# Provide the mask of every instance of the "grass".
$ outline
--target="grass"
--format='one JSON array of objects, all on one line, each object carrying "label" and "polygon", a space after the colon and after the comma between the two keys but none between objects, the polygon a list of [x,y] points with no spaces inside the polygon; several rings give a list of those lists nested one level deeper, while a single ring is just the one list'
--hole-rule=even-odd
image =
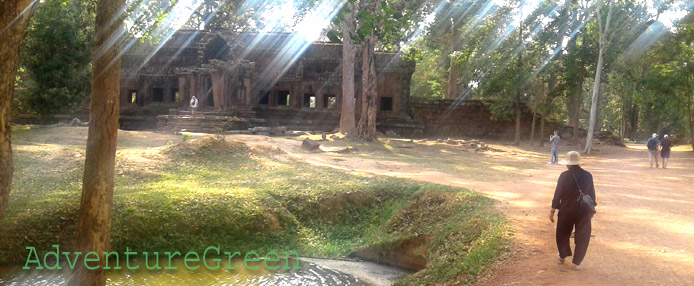
[{"label": "grass", "polygon": [[[472,282],[479,272],[492,263],[504,249],[509,236],[506,222],[493,208],[493,201],[468,190],[364,174],[348,173],[327,168],[318,168],[286,159],[279,159],[254,153],[244,145],[205,138],[165,147],[137,149],[133,147],[119,152],[113,210],[112,243],[114,250],[122,252],[128,248],[138,251],[202,251],[209,246],[218,246],[223,249],[258,252],[296,250],[303,256],[344,257],[356,249],[384,245],[399,239],[420,235],[430,236],[428,267],[398,283],[405,285],[437,284],[456,279]],[[39,252],[52,250],[50,245],[61,244],[61,251],[69,251],[75,238],[76,215],[79,205],[84,148],[78,146],[47,144],[23,144],[15,150],[16,167],[14,188],[0,238],[0,264],[24,263],[27,253],[25,247],[34,246]]]}]

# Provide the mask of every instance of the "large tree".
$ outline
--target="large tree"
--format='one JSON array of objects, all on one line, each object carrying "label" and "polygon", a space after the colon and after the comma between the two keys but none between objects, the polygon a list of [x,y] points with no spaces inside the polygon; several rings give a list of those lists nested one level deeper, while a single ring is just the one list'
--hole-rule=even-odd
[{"label": "large tree", "polygon": [[376,132],[377,101],[378,97],[376,87],[375,48],[375,26],[378,22],[373,20],[377,18],[376,14],[379,5],[377,1],[371,0],[371,3],[366,3],[364,9],[368,14],[363,18],[372,20],[363,22],[361,30],[364,35],[362,47],[362,88],[361,97],[362,103],[360,120],[357,127],[357,131],[360,138],[370,140],[377,139]]},{"label": "large tree", "polygon": [[347,1],[342,15],[341,28],[343,34],[342,57],[342,78],[341,113],[339,131],[347,136],[356,136],[355,113],[355,88],[354,83],[355,67],[356,47],[352,36],[356,34],[356,28],[355,16],[359,3],[356,1]]},{"label": "large tree", "polygon": [[[20,64],[26,72],[25,85],[27,91],[21,94],[21,99],[24,104],[21,112],[30,112],[42,116],[49,115],[71,109],[82,103],[89,95],[89,91],[91,75],[89,67],[94,29],[94,4],[90,1],[79,1],[47,0],[37,7],[27,31],[26,41]],[[56,54],[56,47],[60,47],[61,51]]]},{"label": "large tree", "polygon": [[591,150],[593,138],[595,130],[595,126],[597,119],[597,113],[600,95],[600,87],[605,51],[608,44],[608,33],[610,33],[610,26],[612,17],[613,5],[613,0],[608,0],[608,8],[605,23],[602,23],[601,6],[602,5],[599,0],[597,9],[599,41],[598,56],[598,60],[596,68],[592,98],[591,108],[589,121],[589,125],[584,153],[589,154]]},{"label": "large tree", "polygon": [[25,29],[28,23],[35,2],[30,0],[5,0],[0,2],[0,222],[2,221],[8,202],[12,184],[13,168],[13,162],[11,146],[11,104],[14,92],[17,71],[20,54],[20,49]]},{"label": "large tree", "polygon": [[90,115],[90,124],[88,134],[81,203],[78,215],[76,250],[85,253],[93,251],[99,255],[99,262],[91,265],[100,267],[91,271],[80,263],[71,277],[70,285],[105,285],[105,273],[103,266],[106,260],[106,253],[111,249],[111,212],[113,197],[116,144],[118,127],[120,74],[121,70],[121,40],[124,35],[122,12],[125,4],[125,0],[100,0],[97,4],[96,29],[95,45],[93,55],[94,74],[92,79]]}]

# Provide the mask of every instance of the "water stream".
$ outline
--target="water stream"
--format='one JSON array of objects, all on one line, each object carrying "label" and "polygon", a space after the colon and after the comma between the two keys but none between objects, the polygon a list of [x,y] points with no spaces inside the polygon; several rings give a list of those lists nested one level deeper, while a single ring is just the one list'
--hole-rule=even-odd
[{"label": "water stream", "polygon": [[[229,270],[223,268],[212,270],[202,267],[195,270],[189,270],[184,267],[183,260],[172,260],[172,265],[179,269],[173,270],[149,270],[142,268],[135,270],[123,269],[109,271],[107,278],[107,285],[150,285],[154,286],[163,285],[280,285],[364,285],[371,284],[349,274],[323,267],[307,261],[299,261],[300,269],[294,269],[284,270],[282,266],[277,270],[269,270],[263,267],[255,270],[250,270],[246,268],[241,260],[231,262],[237,269]],[[21,266],[13,266],[11,267],[0,267],[0,285],[63,285],[70,272],[66,266],[61,270],[23,270]]]}]

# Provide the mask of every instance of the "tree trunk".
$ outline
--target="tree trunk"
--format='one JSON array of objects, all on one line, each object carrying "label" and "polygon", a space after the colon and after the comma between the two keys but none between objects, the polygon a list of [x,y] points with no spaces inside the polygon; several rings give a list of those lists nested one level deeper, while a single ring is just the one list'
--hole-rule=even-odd
[{"label": "tree trunk", "polygon": [[[456,99],[458,96],[458,85],[457,81],[458,77],[458,64],[454,57],[452,52],[450,59],[450,65],[448,81],[448,86],[447,99]],[[455,49],[452,51],[454,52],[457,50]]]},{"label": "tree trunk", "polygon": [[532,119],[530,136],[529,145],[532,146],[534,141],[535,133],[536,120],[537,112],[533,112],[533,116]]},{"label": "tree trunk", "polygon": [[450,63],[448,79],[447,83],[448,85],[447,95],[446,98],[449,99],[455,99],[459,96],[458,91],[459,93],[458,87],[459,65],[455,58],[456,53],[460,50],[463,37],[463,33],[458,33],[457,30],[458,30],[457,21],[455,21],[451,28],[451,44]]},{"label": "tree trunk", "polygon": [[521,131],[520,133],[521,126],[521,116],[520,101],[519,99],[516,103],[516,111],[515,128],[514,145],[519,146],[520,144]]},{"label": "tree trunk", "polygon": [[586,71],[585,62],[580,61],[579,65],[578,76],[572,99],[573,104],[571,105],[569,125],[573,127],[572,141],[576,143],[580,140],[579,136],[580,122],[581,113],[583,102],[583,91],[582,87],[585,80],[585,75]]},{"label": "tree trunk", "polygon": [[362,79],[362,107],[358,130],[359,137],[368,140],[377,139],[376,132],[377,101],[376,82],[375,56],[374,47],[374,32],[372,30],[370,35],[365,37],[363,48]]},{"label": "tree trunk", "polygon": [[600,36],[600,42],[598,60],[595,77],[593,91],[589,124],[588,132],[586,140],[586,145],[584,151],[585,154],[590,154],[596,124],[600,93],[601,72],[604,60],[604,54],[606,43],[606,35],[609,31],[611,17],[613,4],[610,0],[605,27],[604,31],[600,25],[601,19],[599,15],[600,11],[599,6],[597,10],[600,29],[599,28]]},{"label": "tree trunk", "polygon": [[342,51],[343,55],[342,70],[342,97],[340,123],[339,131],[347,136],[352,136],[356,135],[355,128],[355,105],[354,84],[355,62],[355,47],[350,35],[354,30],[354,22],[352,14],[353,8],[351,2],[347,1],[346,5],[350,12],[345,14],[342,22],[343,38],[343,42]]},{"label": "tree trunk", "polygon": [[105,272],[102,268],[105,261],[104,253],[110,251],[111,235],[111,212],[113,196],[116,143],[118,127],[119,105],[119,94],[121,63],[119,56],[121,48],[121,39],[124,31],[119,11],[124,7],[124,0],[101,0],[97,2],[96,33],[93,61],[94,73],[92,80],[92,91],[90,113],[90,123],[88,135],[80,210],[78,214],[76,251],[84,253],[95,251],[100,257],[98,262],[89,266],[101,266],[94,270],[88,270],[84,264],[79,264],[69,281],[68,285],[105,285]]},{"label": "tree trunk", "polygon": [[[520,108],[521,100],[521,90],[523,86],[522,79],[522,50],[520,50],[518,55],[517,62],[517,69],[518,67],[517,76],[518,84],[516,92],[516,121],[514,141],[513,145],[519,146],[521,137],[521,106]],[[522,48],[523,42],[523,36],[522,7],[523,1],[520,1],[521,7],[520,5],[521,14],[519,26],[519,32],[518,45],[519,49]]]},{"label": "tree trunk", "polygon": [[541,140],[540,141],[540,147],[544,147],[544,143],[545,141],[546,140],[542,139],[545,134],[545,119],[543,114],[541,114],[540,121],[540,136]]},{"label": "tree trunk", "polygon": [[2,222],[8,203],[11,189],[13,174],[13,161],[11,145],[11,108],[15,85],[16,76],[24,32],[31,14],[33,5],[29,6],[34,2],[26,0],[17,1],[15,0],[7,0],[0,2],[0,223]]},{"label": "tree trunk", "polygon": [[693,94],[688,97],[687,110],[689,127],[690,143],[692,147],[692,151],[694,152],[694,101],[694,94]]}]

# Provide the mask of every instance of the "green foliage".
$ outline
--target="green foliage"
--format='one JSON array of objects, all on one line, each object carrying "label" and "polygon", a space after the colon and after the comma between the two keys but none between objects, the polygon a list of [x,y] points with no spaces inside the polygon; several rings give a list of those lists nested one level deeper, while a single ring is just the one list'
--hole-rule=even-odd
[{"label": "green foliage", "polygon": [[94,2],[49,0],[42,3],[35,12],[27,31],[26,42],[21,61],[21,65],[26,71],[26,81],[22,85],[27,89],[19,95],[19,106],[15,106],[19,111],[35,113],[40,116],[46,116],[72,108],[83,102],[88,96],[90,92],[90,81],[91,77],[90,64],[94,33],[93,19],[95,9]]},{"label": "green foliage", "polygon": [[681,21],[674,32],[669,34],[652,49],[648,53],[644,60],[649,66],[644,80],[645,90],[636,99],[641,111],[640,122],[641,134],[645,136],[655,131],[663,131],[683,137],[688,135],[694,137],[694,14],[691,13]]},{"label": "green foliage", "polygon": [[432,99],[440,98],[441,99],[445,97],[444,84],[446,80],[445,70],[439,69],[439,60],[442,55],[439,50],[422,49],[417,61],[417,67],[412,76],[411,87],[411,97],[415,98]]}]

